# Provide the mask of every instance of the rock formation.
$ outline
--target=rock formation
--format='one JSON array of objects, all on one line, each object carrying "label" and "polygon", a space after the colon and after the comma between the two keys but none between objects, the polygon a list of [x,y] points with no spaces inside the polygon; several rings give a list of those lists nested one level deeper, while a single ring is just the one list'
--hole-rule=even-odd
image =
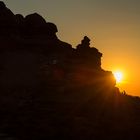
[{"label": "rock formation", "polygon": [[16,24],[15,19],[15,17],[11,10],[8,9],[3,2],[0,2],[0,28],[1,32],[0,35],[1,37],[5,36],[9,36],[15,33]]},{"label": "rock formation", "polygon": [[[90,40],[86,35],[79,45],[75,49],[69,44],[59,40],[56,34],[58,31],[57,27],[54,23],[46,22],[43,17],[36,13],[31,14],[24,17],[19,14],[14,15],[5,5],[3,2],[0,2],[0,26],[1,34],[0,32],[1,52],[0,58],[1,64],[1,76],[0,83],[5,86],[15,87],[20,86],[27,86],[42,83],[42,79],[46,79],[47,85],[52,84],[51,82],[52,80],[54,84],[58,83],[57,79],[61,80],[64,87],[66,80],[69,85],[75,83],[75,86],[82,83],[84,87],[87,83],[91,85],[97,81],[102,85],[104,81],[108,81],[109,85],[115,86],[115,81],[113,81],[113,76],[111,72],[104,71],[101,67],[101,60],[102,54],[95,48],[90,46]],[[75,80],[78,80],[76,85]],[[89,77],[92,76],[91,80]],[[79,78],[83,77],[84,79]],[[103,80],[96,80],[101,79]]]},{"label": "rock formation", "polygon": [[25,17],[20,14],[15,15],[7,8],[3,2],[0,2],[0,139],[10,138],[11,135],[19,140],[40,140],[45,139],[78,140],[93,139],[97,140],[104,139],[112,140],[125,139],[136,139],[139,137],[140,115],[140,99],[126,95],[126,93],[121,94],[115,86],[116,83],[112,72],[103,70],[101,66],[101,61],[102,53],[100,53],[98,49],[90,46],[90,40],[86,35],[75,49],[69,44],[60,40],[57,36],[58,29],[54,23],[46,22],[43,17],[36,13],[30,14]]}]

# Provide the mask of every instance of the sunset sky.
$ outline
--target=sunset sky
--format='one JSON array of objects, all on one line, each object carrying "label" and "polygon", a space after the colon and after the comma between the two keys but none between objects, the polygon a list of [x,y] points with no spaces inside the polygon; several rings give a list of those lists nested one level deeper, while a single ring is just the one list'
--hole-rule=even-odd
[{"label": "sunset sky", "polygon": [[52,22],[56,24],[58,28],[58,36],[60,39],[73,45],[73,47],[80,43],[81,39],[86,35],[91,39],[91,45],[99,49],[99,51],[103,53],[102,62],[102,68],[106,70],[112,70],[110,71],[118,70],[122,71],[124,75],[123,81],[119,85],[121,89],[126,91],[128,94],[135,95],[140,95],[140,84],[139,80],[140,70],[140,1],[138,0],[4,0],[5,4],[16,14],[17,13],[23,14],[25,16],[32,13],[36,12],[42,15],[47,21]]}]

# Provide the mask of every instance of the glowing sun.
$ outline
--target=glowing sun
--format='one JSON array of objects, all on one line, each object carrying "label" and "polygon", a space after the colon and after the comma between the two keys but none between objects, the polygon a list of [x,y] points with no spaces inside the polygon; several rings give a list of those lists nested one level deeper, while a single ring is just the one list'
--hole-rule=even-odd
[{"label": "glowing sun", "polygon": [[121,83],[123,78],[123,73],[120,71],[117,71],[113,72],[113,73],[116,80],[116,83]]}]

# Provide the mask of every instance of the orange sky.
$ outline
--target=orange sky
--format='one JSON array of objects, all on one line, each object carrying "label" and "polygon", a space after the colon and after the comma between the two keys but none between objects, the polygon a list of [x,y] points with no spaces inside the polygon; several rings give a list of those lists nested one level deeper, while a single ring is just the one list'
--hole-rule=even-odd
[{"label": "orange sky", "polygon": [[127,93],[133,95],[140,95],[139,77],[140,69],[140,32],[139,28],[140,22],[140,1],[136,0],[23,0],[4,0],[7,6],[15,13],[20,13],[24,15],[31,13],[38,12],[48,21],[54,22],[58,28],[58,35],[62,40],[67,42],[75,46],[80,42],[84,35],[86,35],[90,37],[92,41],[90,46],[94,46],[99,49],[99,51],[103,53],[102,64],[102,68],[109,70],[119,69],[123,71],[125,76],[125,82],[121,86],[122,89],[126,90]]}]

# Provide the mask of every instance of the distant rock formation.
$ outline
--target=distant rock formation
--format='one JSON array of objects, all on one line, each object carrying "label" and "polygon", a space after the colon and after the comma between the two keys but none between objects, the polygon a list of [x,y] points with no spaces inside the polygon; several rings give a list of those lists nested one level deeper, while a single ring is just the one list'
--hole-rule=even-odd
[{"label": "distant rock formation", "polygon": [[104,85],[104,83],[113,88],[115,85],[115,81],[112,73],[104,71],[101,67],[101,60],[102,54],[95,48],[90,46],[90,40],[86,35],[78,46],[74,48],[69,44],[60,40],[59,39],[56,34],[58,31],[57,27],[54,23],[46,22],[43,17],[36,13],[30,14],[25,17],[20,14],[15,15],[7,8],[3,2],[0,2],[0,44],[1,42],[0,51],[0,84],[6,87],[29,86],[35,86],[39,85],[43,82],[49,85],[60,85],[60,83],[67,88],[72,86],[76,87],[79,86],[79,87],[83,86],[84,87],[88,85],[95,86],[93,85],[99,86]]}]

